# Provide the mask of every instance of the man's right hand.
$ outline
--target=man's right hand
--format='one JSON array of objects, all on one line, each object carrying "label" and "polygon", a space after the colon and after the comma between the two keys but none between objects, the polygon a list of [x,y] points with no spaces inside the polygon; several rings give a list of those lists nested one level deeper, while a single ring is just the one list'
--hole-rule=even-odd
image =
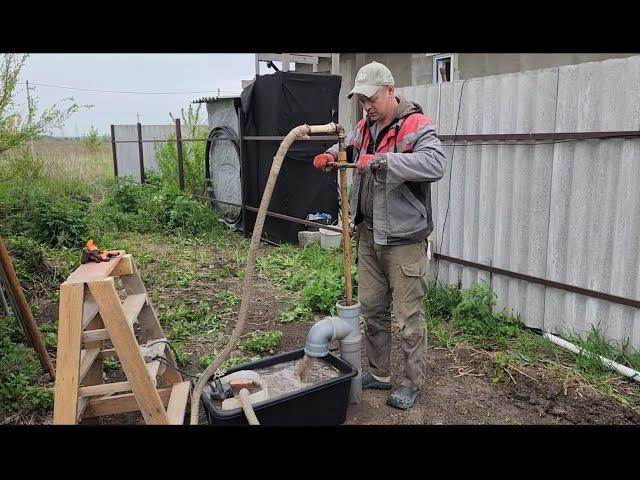
[{"label": "man's right hand", "polygon": [[334,156],[329,153],[323,153],[316,156],[313,161],[313,166],[316,168],[325,172],[329,172],[335,169],[331,166],[327,166],[327,162],[335,162],[336,160]]}]

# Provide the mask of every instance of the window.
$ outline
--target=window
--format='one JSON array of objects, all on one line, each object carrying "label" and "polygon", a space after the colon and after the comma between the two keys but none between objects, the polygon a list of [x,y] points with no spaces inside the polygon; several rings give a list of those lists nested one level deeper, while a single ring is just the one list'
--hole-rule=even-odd
[{"label": "window", "polygon": [[454,78],[454,54],[441,54],[433,56],[433,83],[439,83],[452,81]]}]

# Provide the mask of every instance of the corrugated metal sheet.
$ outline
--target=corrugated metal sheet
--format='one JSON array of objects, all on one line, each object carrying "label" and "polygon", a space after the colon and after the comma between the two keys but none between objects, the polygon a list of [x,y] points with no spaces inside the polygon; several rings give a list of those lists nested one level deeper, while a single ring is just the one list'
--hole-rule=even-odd
[{"label": "corrugated metal sheet", "polygon": [[[640,299],[640,140],[611,139],[602,141],[585,141],[555,145],[547,272],[547,278],[631,298]],[[601,62],[561,67],[556,131],[640,130],[640,56]],[[592,324],[609,337],[624,342],[626,338],[636,347],[640,346],[640,313],[638,309],[552,289],[547,289],[544,326],[553,330],[567,328],[582,332],[587,332]]]},{"label": "corrugated metal sheet", "polygon": [[[124,176],[132,175],[135,180],[140,180],[139,154],[138,143],[116,143],[116,154],[118,166],[118,176]],[[142,125],[141,130],[143,140],[165,140],[171,132],[175,135],[175,125]],[[138,140],[137,125],[114,125],[114,132],[116,141],[129,140]],[[155,150],[157,143],[143,143],[143,157],[145,170],[153,170],[157,168],[157,163],[155,159]],[[184,125],[181,125],[181,130],[183,137],[187,134]]]},{"label": "corrugated metal sheet", "polygon": [[[448,143],[445,147],[449,161],[445,177],[432,188],[435,230],[432,236],[437,251],[446,255],[631,298],[640,298],[640,140],[611,139],[525,146],[519,145],[482,146],[468,142]],[[472,79],[442,84],[398,89],[398,93],[421,104],[425,113],[437,122],[440,134],[572,132],[577,131],[636,130],[640,128],[640,100],[637,95],[640,79],[640,56],[623,59]],[[600,324],[602,332],[611,338],[640,346],[640,313],[635,309],[442,261],[430,274],[453,284],[460,280],[465,288],[479,279],[489,281],[498,296],[498,306],[519,313],[526,325],[557,332],[566,329],[583,332],[591,325]],[[443,225],[450,197],[448,218]]]}]

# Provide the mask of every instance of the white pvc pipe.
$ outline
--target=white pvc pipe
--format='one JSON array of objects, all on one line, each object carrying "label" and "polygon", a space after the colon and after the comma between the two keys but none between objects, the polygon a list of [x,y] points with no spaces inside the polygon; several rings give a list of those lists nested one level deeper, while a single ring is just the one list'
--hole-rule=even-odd
[{"label": "white pvc pipe", "polygon": [[[598,355],[600,362],[607,367],[617,372],[638,382],[640,382],[640,372],[611,360],[605,357]],[[574,353],[579,354],[584,350],[574,344],[554,335],[545,332],[543,335],[553,343]]]}]

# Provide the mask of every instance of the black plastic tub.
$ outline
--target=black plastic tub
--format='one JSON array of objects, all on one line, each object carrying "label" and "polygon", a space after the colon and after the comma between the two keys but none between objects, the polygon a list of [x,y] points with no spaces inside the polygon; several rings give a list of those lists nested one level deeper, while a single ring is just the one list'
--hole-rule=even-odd
[{"label": "black plastic tub", "polygon": [[[340,372],[337,377],[276,398],[254,404],[253,409],[261,425],[338,425],[344,422],[348,406],[349,392],[352,379],[357,375],[357,371],[349,363],[330,353],[319,359],[337,368]],[[248,425],[243,409],[227,410],[222,410],[216,406],[210,396],[210,386],[205,385],[201,398],[209,424],[214,425]],[[242,370],[255,370],[302,358],[304,354],[304,349],[299,349],[259,360],[255,362],[240,365],[228,370],[227,374]]]}]

